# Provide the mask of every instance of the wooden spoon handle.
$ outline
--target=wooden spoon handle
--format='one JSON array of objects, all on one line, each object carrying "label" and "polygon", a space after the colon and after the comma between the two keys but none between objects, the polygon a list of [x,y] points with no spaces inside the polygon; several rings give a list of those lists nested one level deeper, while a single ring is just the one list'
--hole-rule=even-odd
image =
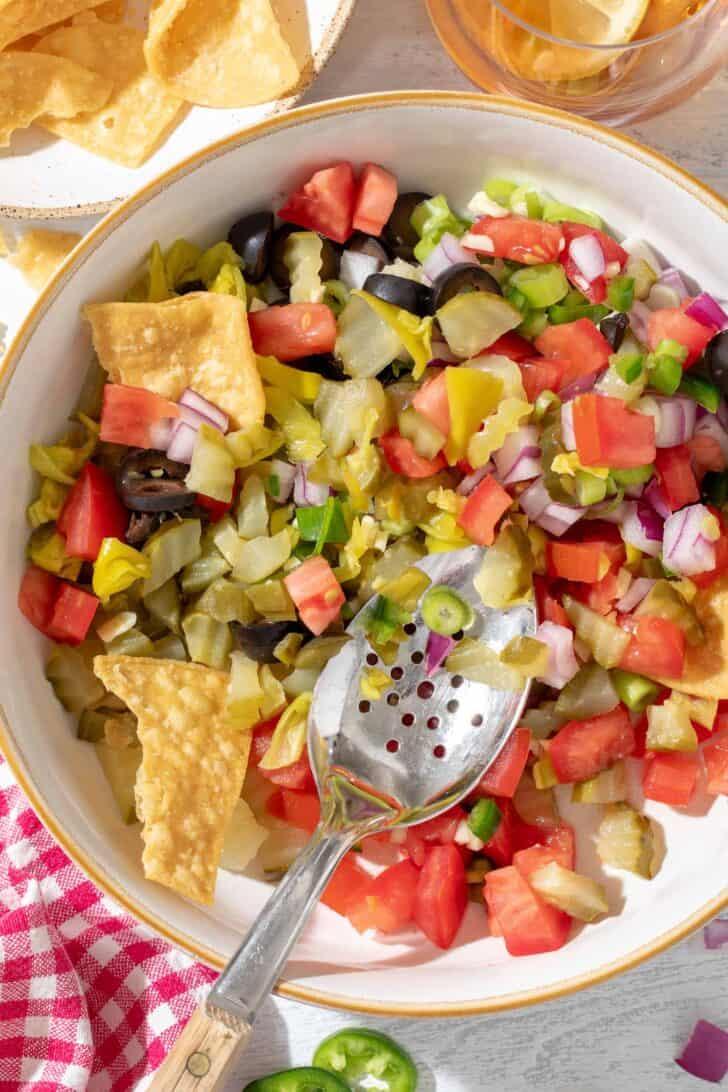
[{"label": "wooden spoon handle", "polygon": [[233,1065],[248,1043],[251,1032],[250,1024],[241,1024],[242,1030],[233,1030],[207,1015],[204,1002],[194,1012],[179,1038],[155,1075],[149,1088],[151,1092],[211,1092],[222,1087],[224,1078],[229,1074]]}]

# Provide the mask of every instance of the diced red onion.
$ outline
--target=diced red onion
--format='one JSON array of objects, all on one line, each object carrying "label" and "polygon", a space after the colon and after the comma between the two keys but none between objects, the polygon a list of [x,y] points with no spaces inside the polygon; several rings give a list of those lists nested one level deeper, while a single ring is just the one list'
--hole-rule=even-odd
[{"label": "diced red onion", "polygon": [[539,679],[547,685],[561,690],[577,673],[579,666],[575,656],[573,644],[573,634],[570,628],[548,621],[544,621],[539,624],[535,634],[536,639],[547,645],[549,650],[549,660],[546,673]]},{"label": "diced red onion", "polygon": [[461,238],[460,243],[465,249],[491,256],[495,253],[495,246],[491,237],[484,234],[469,232]]},{"label": "diced red onion", "polygon": [[271,465],[271,472],[278,478],[278,494],[275,499],[279,503],[283,503],[287,502],[293,489],[296,472],[296,467],[282,460],[277,459],[273,459]]},{"label": "diced red onion", "polygon": [[341,254],[339,278],[349,290],[360,290],[369,276],[378,272],[382,267],[378,259],[370,254],[350,250],[346,250]]},{"label": "diced red onion", "polygon": [[665,498],[659,482],[657,478],[653,477],[647,485],[643,495],[645,499],[663,519],[669,518],[671,514],[671,510]]},{"label": "diced red onion", "polygon": [[561,412],[561,437],[563,445],[568,451],[573,451],[577,449],[573,420],[573,401],[562,403]]},{"label": "diced red onion", "polygon": [[428,366],[445,366],[459,362],[460,358],[453,353],[445,341],[433,339],[431,346],[432,358],[428,363]]},{"label": "diced red onion", "polygon": [[597,519],[617,525],[621,525],[629,511],[629,502],[623,501],[616,504],[613,498],[590,507],[587,518],[592,519]]},{"label": "diced red onion", "polygon": [[582,276],[589,283],[604,275],[606,268],[606,262],[604,252],[598,238],[594,235],[589,234],[576,237],[571,242],[569,249],[569,254]]},{"label": "diced red onion", "polygon": [[456,488],[457,495],[465,496],[469,495],[486,476],[493,471],[493,464],[489,461],[486,465],[475,470],[470,474],[463,478]]},{"label": "diced red onion", "polygon": [[695,428],[694,433],[695,436],[704,435],[708,435],[717,441],[725,458],[728,462],[728,432],[721,424],[717,416],[712,414],[708,414],[700,419]]},{"label": "diced red onion", "polygon": [[537,478],[519,497],[519,504],[528,517],[543,529],[557,537],[562,535],[585,514],[586,509],[569,506],[553,502],[541,478]]},{"label": "diced red onion", "polygon": [[628,510],[621,526],[623,540],[649,556],[656,557],[660,554],[662,546],[663,521],[649,504],[642,501],[628,503]]},{"label": "diced red onion", "polygon": [[562,389],[559,393],[559,395],[563,402],[569,402],[581,394],[587,393],[593,389],[597,381],[606,370],[604,368],[601,372],[596,372],[579,377]]},{"label": "diced red onion", "polygon": [[154,423],[150,430],[150,443],[153,450],[166,452],[171,439],[174,428],[179,419],[177,418],[163,418]]},{"label": "diced red onion", "polygon": [[720,1083],[728,1070],[728,1032],[705,1020],[698,1020],[688,1042],[682,1052],[675,1060],[685,1071],[698,1078],[716,1084]]},{"label": "diced red onion", "polygon": [[688,296],[688,291],[686,287],[681,272],[674,267],[668,267],[660,273],[657,283],[665,286],[677,293],[679,303]]},{"label": "diced red onion", "polygon": [[696,410],[697,404],[691,399],[683,397],[664,397],[656,396],[655,401],[659,404],[660,413],[655,423],[656,427],[655,443],[657,448],[669,448],[685,443],[693,434],[696,422]]},{"label": "diced red onion", "polygon": [[531,425],[522,427],[507,436],[502,446],[493,456],[498,479],[504,486],[538,477],[541,473],[539,435],[537,427]]},{"label": "diced red onion", "polygon": [[325,504],[330,494],[330,489],[327,484],[311,482],[308,477],[308,463],[296,463],[293,491],[294,503],[299,507],[312,506],[319,506]]},{"label": "diced red onion", "polygon": [[638,341],[647,345],[648,337],[648,323],[653,312],[641,301],[635,300],[629,312],[629,319],[631,328]]},{"label": "diced red onion", "polygon": [[208,420],[224,433],[228,431],[229,421],[228,415],[217,406],[192,389],[187,388],[178,400],[180,406],[187,407]]},{"label": "diced red onion", "polygon": [[647,595],[656,582],[653,578],[639,577],[633,581],[624,596],[616,604],[617,610],[623,613],[631,613]]},{"label": "diced red onion", "polygon": [[185,463],[191,463],[194,448],[199,430],[185,421],[178,420],[173,428],[172,435],[166,450],[167,457],[175,461]]},{"label": "diced red onion", "polygon": [[180,405],[180,415],[179,422],[184,422],[197,431],[203,423],[204,424],[221,432],[224,431],[218,424],[216,420],[188,406]]},{"label": "diced red onion", "polygon": [[425,674],[432,675],[441,666],[456,644],[456,641],[451,637],[441,635],[430,630],[427,641],[425,653]]},{"label": "diced red onion", "polygon": [[705,948],[711,950],[715,950],[720,948],[728,943],[728,918],[716,918],[704,928],[703,934]]},{"label": "diced red onion", "polygon": [[665,521],[663,541],[663,559],[666,566],[675,572],[689,576],[712,570],[715,566],[715,538],[706,533],[704,525],[706,520],[715,522],[715,518],[703,504],[693,504],[674,513]]},{"label": "diced red onion", "polygon": [[472,253],[465,250],[455,236],[446,231],[437,245],[426,259],[422,267],[426,276],[432,281],[441,273],[453,265],[465,263],[470,264],[478,264],[477,260]]},{"label": "diced red onion", "polygon": [[728,315],[721,305],[709,293],[701,292],[687,307],[685,313],[703,325],[721,330],[725,329],[728,324]]}]

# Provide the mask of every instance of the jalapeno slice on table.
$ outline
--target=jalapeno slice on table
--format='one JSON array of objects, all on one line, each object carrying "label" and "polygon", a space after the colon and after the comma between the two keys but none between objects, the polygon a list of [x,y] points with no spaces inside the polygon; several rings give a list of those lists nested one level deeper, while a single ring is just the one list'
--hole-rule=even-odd
[{"label": "jalapeno slice on table", "polygon": [[373,1030],[352,1028],[336,1032],[321,1043],[314,1054],[314,1065],[339,1076],[352,1084],[367,1077],[375,1078],[379,1087],[386,1082],[387,1092],[415,1092],[417,1085],[417,1070],[410,1056],[388,1036]]},{"label": "jalapeno slice on table", "polygon": [[247,1085],[242,1092],[350,1092],[348,1085],[336,1075],[322,1068],[310,1067],[298,1067],[289,1069],[257,1079]]}]

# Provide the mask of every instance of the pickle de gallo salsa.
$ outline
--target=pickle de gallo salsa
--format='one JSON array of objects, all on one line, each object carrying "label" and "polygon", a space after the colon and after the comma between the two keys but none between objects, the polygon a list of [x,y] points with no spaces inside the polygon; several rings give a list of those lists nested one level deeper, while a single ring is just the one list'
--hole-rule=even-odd
[{"label": "pickle de gallo salsa", "polygon": [[[185,239],[153,248],[124,301],[88,307],[96,353],[68,431],[56,443],[31,445],[29,462],[40,478],[26,515],[31,528],[19,606],[26,619],[52,641],[46,675],[97,756],[125,822],[136,822],[144,744],[139,717],[94,673],[94,659],[200,665],[228,677],[228,716],[252,741],[216,865],[242,870],[254,856],[272,880],[288,867],[318,822],[319,805],[305,744],[306,719],[318,673],[347,639],[345,626],[368,599],[379,596],[364,623],[378,666],[364,666],[360,684],[364,700],[384,701],[403,628],[418,601],[430,629],[426,666],[510,689],[534,679],[527,709],[504,749],[469,798],[436,820],[368,839],[345,859],[321,900],[359,930],[391,935],[415,926],[441,949],[454,944],[469,900],[514,957],[554,950],[567,942],[574,920],[587,923],[610,912],[604,885],[579,873],[576,832],[558,813],[559,796],[601,811],[596,849],[603,864],[650,880],[658,866],[652,823],[629,799],[628,767],[637,768],[645,799],[677,808],[728,791],[728,661],[700,670],[728,570],[728,316],[719,302],[665,263],[644,239],[617,239],[596,212],[565,205],[533,185],[492,178],[463,211],[451,208],[447,195],[399,191],[397,179],[382,166],[340,163],[318,171],[277,210],[249,210],[207,250]],[[450,590],[431,585],[415,565],[425,555],[476,544],[486,548],[475,586],[487,606],[504,607],[536,595],[537,632],[496,652],[468,636],[469,608]],[[161,353],[123,338],[139,315],[154,326]],[[213,355],[187,318],[194,308],[220,352]],[[170,374],[178,350],[188,369],[182,381]],[[244,371],[237,350],[249,345]]]}]

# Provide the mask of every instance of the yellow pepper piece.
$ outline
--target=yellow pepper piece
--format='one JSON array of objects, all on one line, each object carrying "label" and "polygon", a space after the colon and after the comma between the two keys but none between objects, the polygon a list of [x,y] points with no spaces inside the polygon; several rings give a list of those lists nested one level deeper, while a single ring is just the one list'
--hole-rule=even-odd
[{"label": "yellow pepper piece", "polygon": [[268,384],[283,390],[299,401],[305,403],[313,403],[318,396],[321,384],[321,376],[316,373],[302,371],[279,362],[276,358],[272,357],[257,356],[257,365],[260,376]]},{"label": "yellow pepper piece", "polygon": [[575,476],[576,472],[580,470],[588,474],[601,480],[606,480],[610,473],[609,468],[595,466],[583,467],[576,452],[558,454],[552,461],[551,468],[555,473],[571,476]]},{"label": "yellow pepper piece", "polygon": [[421,318],[382,300],[362,290],[354,290],[351,294],[362,298],[374,312],[390,326],[399,337],[404,347],[414,360],[414,366],[411,377],[416,380],[423,375],[426,367],[432,357],[431,346],[431,339],[433,320],[431,316]]},{"label": "yellow pepper piece", "polygon": [[530,415],[533,408],[528,402],[515,398],[505,398],[498,405],[496,413],[485,419],[482,430],[474,433],[467,446],[467,459],[474,468],[485,466],[493,453],[502,447],[507,436],[516,431]]},{"label": "yellow pepper piece", "polygon": [[391,683],[391,678],[389,675],[377,668],[366,668],[360,677],[360,693],[362,697],[373,701],[377,701],[381,699],[384,692]]},{"label": "yellow pepper piece", "polygon": [[138,579],[147,579],[151,572],[151,564],[149,558],[116,538],[108,537],[103,540],[94,567],[92,584],[94,593],[103,601],[107,601],[111,596],[127,589]]},{"label": "yellow pepper piece", "polygon": [[446,458],[451,465],[466,456],[469,442],[483,421],[495,408],[502,395],[503,385],[502,380],[486,372],[472,368],[450,367],[445,370],[447,392],[450,414],[451,428],[445,447]]},{"label": "yellow pepper piece", "polygon": [[47,571],[72,580],[77,579],[81,566],[81,560],[66,556],[66,539],[55,530],[55,526],[51,524],[44,524],[33,532],[30,538],[27,551],[29,559],[37,566]]},{"label": "yellow pepper piece", "polygon": [[635,547],[628,543],[625,543],[626,555],[625,568],[634,574],[641,564],[643,556],[642,552]]},{"label": "yellow pepper piece", "polygon": [[278,721],[268,750],[258,765],[264,769],[276,769],[280,767],[290,765],[298,760],[303,752],[306,742],[308,713],[311,705],[313,696],[311,692],[306,692],[299,695],[285,711]]}]

